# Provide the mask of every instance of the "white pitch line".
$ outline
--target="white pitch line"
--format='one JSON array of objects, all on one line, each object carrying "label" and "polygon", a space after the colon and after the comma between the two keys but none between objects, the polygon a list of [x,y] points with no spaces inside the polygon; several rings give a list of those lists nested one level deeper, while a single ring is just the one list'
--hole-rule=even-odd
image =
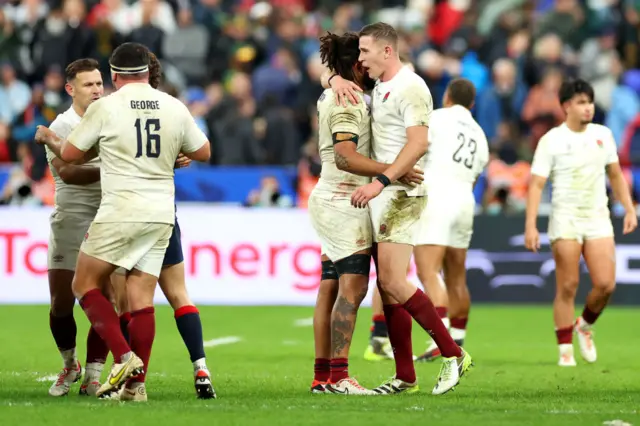
[{"label": "white pitch line", "polygon": [[52,381],[57,379],[59,377],[56,375],[49,375],[47,376],[39,377],[35,380],[37,381],[40,382],[47,382]]},{"label": "white pitch line", "polygon": [[313,317],[309,317],[311,318],[306,318],[298,319],[294,321],[294,325],[298,327],[305,327],[312,326],[313,324]]},{"label": "white pitch line", "polygon": [[243,340],[242,339],[241,337],[233,336],[226,336],[228,337],[223,337],[210,340],[203,342],[204,347],[212,347],[231,344],[237,343]]}]

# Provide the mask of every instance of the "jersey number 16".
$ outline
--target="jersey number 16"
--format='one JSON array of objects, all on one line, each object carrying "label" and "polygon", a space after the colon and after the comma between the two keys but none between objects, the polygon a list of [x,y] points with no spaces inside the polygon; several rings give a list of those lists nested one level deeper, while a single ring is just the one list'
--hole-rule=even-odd
[{"label": "jersey number 16", "polygon": [[[461,163],[469,169],[473,168],[474,161],[474,157],[477,150],[477,144],[475,140],[471,138],[467,139],[463,133],[458,133],[458,140],[460,145],[453,155],[452,158],[454,162]],[[467,149],[464,149],[466,145]]]},{"label": "jersey number 16", "polygon": [[[160,119],[147,119],[144,127],[146,143],[146,150],[144,151],[144,155],[149,158],[158,158],[160,155],[161,140],[160,135],[156,133],[160,130]],[[135,158],[140,158],[143,154],[143,128],[140,117],[135,122],[137,141],[137,150]]]}]

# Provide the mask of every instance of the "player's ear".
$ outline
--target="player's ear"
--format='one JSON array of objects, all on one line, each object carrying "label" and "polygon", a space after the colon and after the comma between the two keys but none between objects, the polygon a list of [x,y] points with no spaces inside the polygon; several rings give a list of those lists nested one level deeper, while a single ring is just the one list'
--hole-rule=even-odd
[{"label": "player's ear", "polygon": [[72,97],[74,92],[73,87],[70,83],[67,82],[65,85],[65,90],[68,95]]}]

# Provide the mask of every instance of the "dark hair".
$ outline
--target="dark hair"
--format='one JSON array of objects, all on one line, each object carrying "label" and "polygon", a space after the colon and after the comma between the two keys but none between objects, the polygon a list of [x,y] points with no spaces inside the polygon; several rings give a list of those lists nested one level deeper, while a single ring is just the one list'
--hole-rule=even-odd
[{"label": "dark hair", "polygon": [[156,56],[153,52],[149,51],[149,83],[153,88],[157,89],[160,85],[162,78],[162,67],[160,62]]},{"label": "dark hair", "polygon": [[[129,42],[119,45],[112,53],[109,62],[112,68],[140,68],[149,66],[150,62],[149,56],[150,50],[143,45],[138,43]],[[131,71],[129,74],[134,74]]]},{"label": "dark hair", "polygon": [[396,48],[398,43],[398,35],[396,30],[390,25],[383,22],[379,22],[367,25],[362,28],[359,34],[360,37],[365,36],[370,36],[377,40],[383,40],[387,41],[392,44],[393,47]]},{"label": "dark hair", "polygon": [[89,58],[84,58],[71,62],[65,69],[65,77],[67,82],[74,80],[79,73],[86,72],[94,71],[99,69],[99,64],[97,60]]},{"label": "dark hair", "polygon": [[341,36],[329,32],[320,38],[320,51],[322,63],[326,65],[331,71],[336,73],[345,79],[355,81],[355,76],[353,70],[354,65],[358,62],[359,53],[359,38],[356,33],[348,32]]},{"label": "dark hair", "polygon": [[575,95],[585,94],[589,98],[590,102],[594,102],[595,98],[593,87],[589,83],[584,80],[580,79],[571,79],[563,82],[560,88],[558,95],[560,103],[561,105],[568,101],[572,99]]},{"label": "dark hair", "polygon": [[463,78],[455,78],[449,82],[446,90],[449,100],[455,104],[460,105],[466,108],[470,109],[472,106],[476,97],[476,89],[471,81]]}]

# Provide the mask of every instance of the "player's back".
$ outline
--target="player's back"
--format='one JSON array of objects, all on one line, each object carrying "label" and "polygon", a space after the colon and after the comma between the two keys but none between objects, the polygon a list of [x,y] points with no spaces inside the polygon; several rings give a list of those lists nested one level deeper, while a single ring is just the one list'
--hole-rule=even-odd
[{"label": "player's back", "polygon": [[489,155],[488,143],[485,134],[473,117],[469,110],[459,105],[455,105],[451,107],[438,109],[432,113],[429,129],[429,144],[425,169],[425,181],[430,194],[437,192],[446,192],[450,193],[458,191],[471,194],[474,182],[488,163]]},{"label": "player's back", "polygon": [[[318,140],[319,152],[322,163],[321,177],[317,185],[317,189],[329,191],[335,194],[337,190],[348,191],[350,197],[350,189],[367,183],[371,180],[366,177],[356,175],[339,169],[336,165],[333,137],[333,133],[351,133],[358,136],[357,145],[357,152],[364,156],[369,157],[370,153],[370,141],[371,135],[368,96],[360,94],[360,102],[356,105],[349,104],[345,107],[336,105],[334,92],[330,89],[326,89],[317,101],[318,119]],[[349,141],[341,143],[354,143]]]},{"label": "player's back", "polygon": [[174,166],[176,159],[182,148],[187,120],[193,120],[186,107],[178,100],[143,83],[129,83],[112,94],[94,103],[90,108],[99,108],[102,123],[99,143],[103,200],[95,222],[141,222],[174,223]]}]

